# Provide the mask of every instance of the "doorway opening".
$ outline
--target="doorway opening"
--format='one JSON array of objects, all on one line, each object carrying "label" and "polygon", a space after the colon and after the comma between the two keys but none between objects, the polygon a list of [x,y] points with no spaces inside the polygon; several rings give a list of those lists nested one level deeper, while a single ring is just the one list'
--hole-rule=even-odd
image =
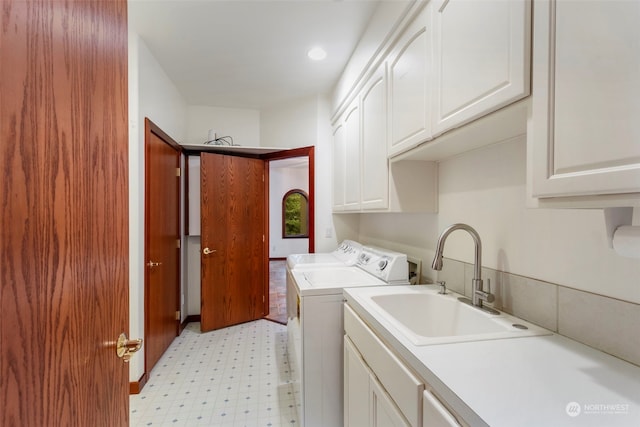
[{"label": "doorway opening", "polygon": [[[285,325],[287,321],[286,298],[286,257],[291,254],[298,253],[315,253],[315,188],[314,147],[304,147],[302,148],[273,153],[268,156],[269,197],[269,311],[265,318]],[[302,195],[304,211],[301,215],[290,217],[290,209],[287,209],[287,202],[291,195]],[[299,225],[292,225],[292,221],[304,222],[304,226],[298,229]]]}]

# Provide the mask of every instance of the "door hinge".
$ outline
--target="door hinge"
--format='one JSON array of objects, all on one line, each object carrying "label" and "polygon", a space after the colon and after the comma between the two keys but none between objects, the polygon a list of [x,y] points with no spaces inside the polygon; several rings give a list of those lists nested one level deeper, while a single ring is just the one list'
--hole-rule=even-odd
[{"label": "door hinge", "polygon": [[179,177],[181,176],[181,170],[180,168],[176,168],[176,176]]},{"label": "door hinge", "polygon": [[262,299],[263,301],[261,302],[265,303],[265,295],[263,295]]},{"label": "door hinge", "polygon": [[263,235],[262,237],[262,241],[264,244],[265,240],[265,235]]},{"label": "door hinge", "polygon": [[176,320],[181,320],[180,311],[178,311],[180,310],[176,311]]},{"label": "door hinge", "polygon": [[176,239],[176,246],[179,250],[181,247],[181,241],[180,239]]},{"label": "door hinge", "polygon": [[262,178],[262,182],[265,182],[265,176],[263,173]]}]

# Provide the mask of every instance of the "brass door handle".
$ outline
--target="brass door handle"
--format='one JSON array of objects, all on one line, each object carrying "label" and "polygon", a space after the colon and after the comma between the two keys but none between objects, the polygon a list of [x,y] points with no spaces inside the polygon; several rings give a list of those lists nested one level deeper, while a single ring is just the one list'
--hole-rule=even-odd
[{"label": "brass door handle", "polygon": [[157,267],[159,266],[163,264],[161,262],[157,262],[149,261],[147,264],[147,266],[151,268]]},{"label": "brass door handle", "polygon": [[118,357],[123,359],[125,363],[128,363],[131,358],[133,354],[141,349],[143,343],[143,339],[137,339],[129,340],[125,333],[121,333],[117,340],[116,347],[116,352]]},{"label": "brass door handle", "polygon": [[216,252],[216,249],[212,250],[207,247],[206,246],[203,250],[203,254],[206,255],[212,254],[212,253]]}]

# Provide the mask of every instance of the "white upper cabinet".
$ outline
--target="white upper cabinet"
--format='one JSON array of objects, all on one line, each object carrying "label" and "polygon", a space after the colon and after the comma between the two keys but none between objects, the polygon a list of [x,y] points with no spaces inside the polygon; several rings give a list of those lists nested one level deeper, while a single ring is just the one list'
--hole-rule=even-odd
[{"label": "white upper cabinet", "polygon": [[431,37],[430,33],[431,7],[430,2],[407,28],[400,37],[388,58],[389,70],[389,106],[390,128],[389,151],[390,156],[403,152],[431,138],[431,129],[429,117],[430,99],[429,83],[430,79],[429,73],[431,68]]},{"label": "white upper cabinet", "polygon": [[333,172],[334,212],[437,212],[437,164],[433,162],[405,161],[394,161],[391,165],[387,155],[389,133],[388,128],[387,75],[386,64],[382,63],[369,79],[334,125],[334,168]]},{"label": "white upper cabinet", "polygon": [[620,195],[640,192],[640,16],[640,1],[553,1],[537,0],[534,5],[534,52],[532,118],[530,123],[529,148],[533,196],[540,198],[569,196]]},{"label": "white upper cabinet", "polygon": [[361,124],[360,117],[359,99],[355,99],[345,113],[344,126],[344,147],[345,151],[344,164],[344,210],[360,210],[361,188],[361,179],[360,175],[361,167],[361,133],[360,128]]},{"label": "white upper cabinet", "polygon": [[435,0],[433,7],[433,40],[432,115],[434,136],[490,113],[529,95],[530,85],[531,2],[526,0]]},{"label": "white upper cabinet", "polygon": [[343,123],[338,123],[333,132],[333,169],[332,173],[333,181],[333,211],[344,211],[345,180],[345,151],[344,128]]},{"label": "white upper cabinet", "polygon": [[383,64],[371,78],[363,90],[361,95],[362,123],[362,191],[361,206],[363,210],[372,209],[386,209],[389,205],[389,170],[387,156],[387,106],[386,102],[387,94],[385,68]]},{"label": "white upper cabinet", "polygon": [[334,131],[334,211],[385,210],[389,205],[389,171],[387,155],[387,93],[385,68],[383,64],[373,75],[339,120]]}]

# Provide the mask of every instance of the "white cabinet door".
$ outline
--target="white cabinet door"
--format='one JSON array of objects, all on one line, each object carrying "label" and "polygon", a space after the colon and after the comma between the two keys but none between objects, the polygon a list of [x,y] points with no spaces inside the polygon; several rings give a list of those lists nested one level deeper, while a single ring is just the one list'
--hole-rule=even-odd
[{"label": "white cabinet door", "polygon": [[548,197],[617,194],[640,192],[640,86],[640,1],[592,1],[580,2],[539,0],[534,3],[534,52],[532,117],[529,138],[531,159],[532,191],[535,197]]},{"label": "white cabinet door", "polygon": [[529,95],[530,83],[531,2],[527,0],[436,0],[433,11],[433,65],[433,132],[435,136],[485,115]]},{"label": "white cabinet door", "polygon": [[370,397],[369,380],[370,376],[369,371],[364,362],[348,337],[344,336],[344,427],[370,427]]},{"label": "white cabinet door", "polygon": [[431,138],[431,131],[429,111],[430,106],[429,77],[431,57],[431,45],[430,26],[431,2],[423,9],[400,37],[388,59],[389,73],[389,110],[390,124],[389,156],[393,156],[409,149]]},{"label": "white cabinet door", "polygon": [[425,389],[423,396],[423,427],[459,427],[460,425],[455,418],[441,402],[429,391]]},{"label": "white cabinet door", "polygon": [[361,95],[362,121],[362,195],[361,206],[362,210],[373,209],[384,209],[389,207],[389,169],[387,157],[387,139],[386,76],[384,63],[364,88]]},{"label": "white cabinet door", "polygon": [[370,425],[373,427],[411,427],[411,426],[402,415],[401,412],[390,397],[375,378],[371,375],[370,379],[371,397],[372,417],[372,421]]},{"label": "white cabinet door", "polygon": [[344,210],[359,210],[361,197],[361,146],[360,115],[359,100],[357,97],[345,113],[344,126],[345,161],[344,168],[345,172],[344,177],[345,190],[344,195]]},{"label": "white cabinet door", "polygon": [[388,394],[376,379],[349,338],[345,335],[344,340],[344,427],[411,427]]},{"label": "white cabinet door", "polygon": [[346,153],[345,149],[344,126],[340,121],[333,132],[333,168],[332,172],[333,182],[333,211],[340,211],[344,210],[345,178],[345,157]]}]

